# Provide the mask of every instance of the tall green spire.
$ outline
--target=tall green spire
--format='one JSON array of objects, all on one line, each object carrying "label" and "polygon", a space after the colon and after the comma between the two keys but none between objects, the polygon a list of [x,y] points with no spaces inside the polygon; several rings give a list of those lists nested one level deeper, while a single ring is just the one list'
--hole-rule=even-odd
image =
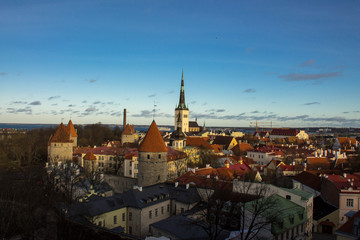
[{"label": "tall green spire", "polygon": [[184,84],[183,69],[182,71],[181,86],[180,93],[179,104],[177,108],[178,109],[182,109],[187,110],[187,108],[185,102]]}]

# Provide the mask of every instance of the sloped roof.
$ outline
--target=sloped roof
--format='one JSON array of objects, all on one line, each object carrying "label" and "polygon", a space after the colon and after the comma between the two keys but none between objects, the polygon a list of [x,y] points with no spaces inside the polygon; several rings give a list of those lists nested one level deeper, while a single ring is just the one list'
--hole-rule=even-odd
[{"label": "sloped roof", "polygon": [[70,133],[71,137],[78,137],[77,133],[75,129],[71,120],[70,119],[66,127],[66,130]]},{"label": "sloped roof", "polygon": [[275,128],[277,129],[273,129],[270,134],[271,135],[290,136],[295,136],[299,133],[297,129],[283,128]]},{"label": "sloped roof", "polygon": [[167,149],[163,139],[155,122],[156,121],[153,121],[149,128],[149,129],[144,139],[139,147],[139,152],[167,152]]},{"label": "sloped roof", "polygon": [[168,163],[170,161],[178,160],[179,159],[183,159],[187,157],[187,154],[183,152],[179,151],[176,150],[169,146],[167,146],[167,159]]},{"label": "sloped roof", "polygon": [[122,135],[133,135],[135,132],[134,125],[127,124],[124,129],[122,133]]},{"label": "sloped roof", "polygon": [[198,123],[195,121],[189,121],[189,127],[194,128],[199,127]]},{"label": "sloped roof", "polygon": [[235,137],[229,136],[216,136],[212,144],[215,144],[222,145],[227,149],[229,146],[231,142],[234,138]]},{"label": "sloped roof", "polygon": [[340,144],[349,143],[349,141],[352,145],[356,143],[356,139],[355,138],[343,137],[339,137],[337,138]]},{"label": "sloped roof", "polygon": [[240,151],[245,152],[250,150],[254,150],[254,149],[250,144],[246,143],[241,143],[236,145],[231,149],[235,154],[235,152]]},{"label": "sloped roof", "polygon": [[84,155],[84,160],[96,160],[96,156],[91,152],[89,152],[91,151],[87,152],[85,156]]},{"label": "sloped roof", "polygon": [[354,239],[358,239],[358,235],[354,234],[354,225],[355,221],[358,225],[359,224],[360,212],[359,210],[356,214],[355,214],[345,223],[336,231],[336,234],[345,234],[350,237],[353,237]]},{"label": "sloped roof", "polygon": [[202,137],[186,137],[186,145],[189,146],[198,147],[202,147],[208,149],[213,149],[207,141]]},{"label": "sloped roof", "polygon": [[315,175],[305,171],[295,176],[294,179],[295,180],[317,191],[320,191],[321,189],[321,178]]},{"label": "sloped roof", "polygon": [[63,123],[61,123],[57,129],[54,134],[50,139],[50,142],[58,142],[63,143],[72,142],[71,138],[70,140],[70,135],[66,129]]},{"label": "sloped roof", "polygon": [[310,166],[319,166],[330,167],[330,163],[328,158],[326,157],[309,157],[308,156],[307,161]]}]

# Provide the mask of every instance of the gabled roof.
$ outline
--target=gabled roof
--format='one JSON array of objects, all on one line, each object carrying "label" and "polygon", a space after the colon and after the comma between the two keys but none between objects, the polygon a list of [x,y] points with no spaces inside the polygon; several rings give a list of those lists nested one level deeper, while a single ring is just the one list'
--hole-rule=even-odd
[{"label": "gabled roof", "polygon": [[70,135],[66,129],[63,123],[61,123],[57,129],[54,134],[50,139],[50,142],[65,143],[72,142],[71,138],[70,140]]},{"label": "gabled roof", "polygon": [[271,135],[290,136],[295,136],[299,133],[297,129],[283,128],[275,128],[277,129],[273,129],[270,134]]},{"label": "gabled roof", "polygon": [[231,149],[234,153],[237,152],[235,153],[241,152],[245,152],[250,150],[254,150],[254,149],[250,144],[246,143],[241,143],[236,145]]},{"label": "gabled roof", "polygon": [[87,152],[83,159],[86,160],[96,160],[96,156],[91,152]]},{"label": "gabled roof", "polygon": [[189,126],[190,128],[194,128],[199,127],[198,123],[195,121],[189,121]]},{"label": "gabled roof", "polygon": [[234,138],[235,137],[229,136],[218,136],[220,135],[216,136],[212,144],[214,144],[223,145],[225,149],[227,149]]},{"label": "gabled roof", "polygon": [[71,120],[70,119],[66,127],[66,130],[70,133],[71,137],[78,137],[77,133],[75,129]]},{"label": "gabled roof", "polygon": [[135,132],[134,125],[127,124],[122,132],[122,135],[133,135]]},{"label": "gabled roof", "polygon": [[139,147],[139,152],[167,152],[167,149],[163,139],[155,122],[156,121],[153,121],[149,128],[149,129],[147,133]]}]

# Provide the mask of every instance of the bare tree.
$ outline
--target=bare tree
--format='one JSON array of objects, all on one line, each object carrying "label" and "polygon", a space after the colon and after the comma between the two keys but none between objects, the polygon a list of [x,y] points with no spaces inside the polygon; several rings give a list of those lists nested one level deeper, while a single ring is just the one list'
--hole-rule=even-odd
[{"label": "bare tree", "polygon": [[245,181],[245,179],[235,181],[241,181],[240,187],[237,192],[232,192],[232,183],[220,180],[215,176],[211,176],[203,180],[202,185],[197,187],[199,194],[203,201],[207,202],[207,207],[195,214],[192,223],[197,225],[203,229],[207,234],[209,239],[213,240],[218,239],[223,237],[224,231],[237,231],[238,235],[236,239],[245,240],[255,239],[266,232],[267,236],[271,235],[271,224],[278,221],[279,214],[266,214],[275,209],[280,212],[276,199],[269,197],[273,194],[267,185],[258,183]]}]

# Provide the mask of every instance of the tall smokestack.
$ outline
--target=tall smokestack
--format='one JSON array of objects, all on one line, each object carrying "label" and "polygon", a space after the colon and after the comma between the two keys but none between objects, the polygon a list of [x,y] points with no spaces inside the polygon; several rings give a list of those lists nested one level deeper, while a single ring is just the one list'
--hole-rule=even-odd
[{"label": "tall smokestack", "polygon": [[126,125],[126,108],[124,108],[123,121],[123,129],[125,129]]}]

